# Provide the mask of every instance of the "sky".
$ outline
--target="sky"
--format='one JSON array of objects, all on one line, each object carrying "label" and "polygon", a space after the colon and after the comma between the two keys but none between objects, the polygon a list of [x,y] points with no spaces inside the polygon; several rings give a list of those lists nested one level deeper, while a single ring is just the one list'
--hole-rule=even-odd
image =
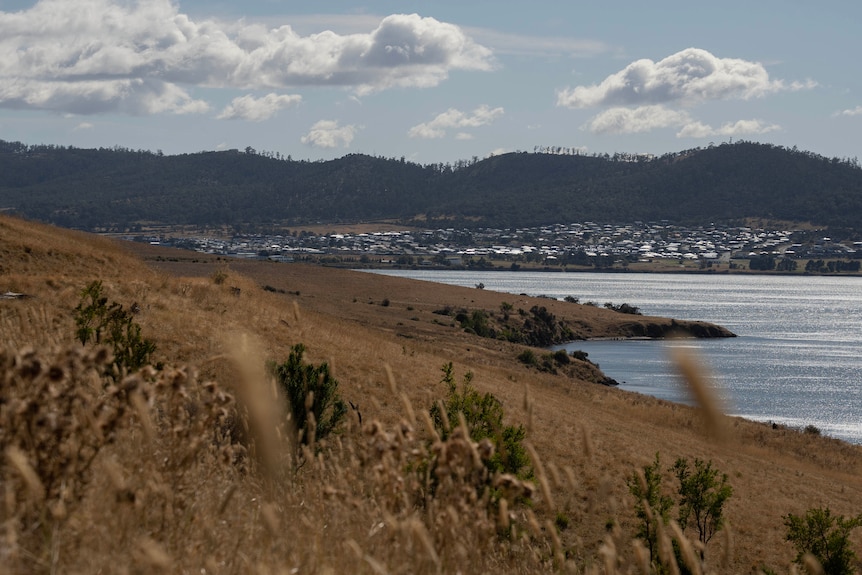
[{"label": "sky", "polygon": [[841,158],[862,157],[862,1],[745,0],[701,1],[462,0],[301,1],[287,0],[0,0],[0,139],[27,143],[141,149],[174,154],[249,147],[295,159],[331,159],[354,153],[401,158],[427,165],[540,148],[590,154],[660,154],[740,140],[763,142]]}]

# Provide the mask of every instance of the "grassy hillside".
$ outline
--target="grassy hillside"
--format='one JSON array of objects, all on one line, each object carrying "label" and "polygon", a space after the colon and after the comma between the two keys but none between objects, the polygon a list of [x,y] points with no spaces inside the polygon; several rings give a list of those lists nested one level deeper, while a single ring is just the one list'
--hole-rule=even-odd
[{"label": "grassy hillside", "polygon": [[[500,314],[504,301],[517,309],[541,305],[587,335],[619,335],[631,330],[631,321],[662,323],[657,318],[635,318],[603,309],[324,268],[204,259],[202,255],[115,243],[102,238],[0,217],[0,291],[26,294],[25,298],[0,300],[3,387],[0,404],[0,471],[6,499],[0,510],[0,562],[9,573],[58,572],[207,573],[284,572],[450,573],[515,572],[638,573],[635,504],[625,481],[659,454],[665,468],[681,457],[709,460],[728,476],[734,492],[725,509],[728,525],[706,547],[706,573],[790,572],[795,551],[785,540],[782,516],[822,505],[846,517],[859,512],[862,499],[862,448],[811,434],[720,416],[717,427],[701,411],[591,383],[596,373],[586,364],[545,373],[516,359],[527,347],[466,333],[451,316],[433,313],[447,306]],[[475,490],[481,447],[456,434],[435,440],[424,414],[447,394],[440,367],[452,361],[456,381],[471,371],[475,388],[499,398],[508,424],[525,426],[535,488],[531,504],[519,504],[510,489],[497,482],[495,494],[507,500],[506,514]],[[266,360],[284,361],[296,343],[305,344],[307,362],[330,364],[343,398],[353,404],[339,433],[303,452],[298,449],[264,368]],[[138,376],[110,378],[101,371],[106,357],[76,341],[74,315],[83,287],[99,279],[109,300],[121,303],[156,346],[152,367]],[[665,472],[665,491],[673,492],[672,474]]]}]

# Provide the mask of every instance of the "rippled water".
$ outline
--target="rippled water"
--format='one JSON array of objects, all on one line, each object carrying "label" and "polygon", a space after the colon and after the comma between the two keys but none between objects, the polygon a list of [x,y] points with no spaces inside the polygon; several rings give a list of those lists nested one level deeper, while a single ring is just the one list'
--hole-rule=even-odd
[{"label": "rippled water", "polygon": [[797,427],[815,425],[825,434],[862,444],[862,279],[853,277],[806,277],[792,276],[486,272],[411,270],[399,270],[380,273],[472,287],[482,282],[486,289],[519,294],[546,295],[560,299],[569,295],[601,305],[608,302],[637,305],[644,314],[712,322],[727,327],[740,337],[728,339],[690,340],[674,344],[657,341],[609,341],[575,342],[564,347],[586,351],[607,375],[621,382],[622,388],[680,402],[689,402],[667,358],[667,345],[687,345],[696,349],[711,369],[716,386],[725,400],[729,413],[761,421],[771,421]]}]

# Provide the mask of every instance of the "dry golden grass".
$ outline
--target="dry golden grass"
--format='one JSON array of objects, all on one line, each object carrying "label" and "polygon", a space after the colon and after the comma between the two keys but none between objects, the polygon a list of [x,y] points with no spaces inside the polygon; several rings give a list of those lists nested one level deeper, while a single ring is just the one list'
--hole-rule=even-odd
[{"label": "dry golden grass", "polygon": [[[784,540],[781,515],[823,505],[844,516],[858,513],[862,498],[862,449],[847,443],[713,414],[723,432],[717,438],[699,410],[529,369],[514,360],[521,347],[467,335],[430,312],[445,305],[496,310],[504,300],[524,308],[538,303],[583,324],[584,334],[614,336],[621,318],[607,310],[315,267],[218,261],[196,254],[123,245],[100,238],[0,217],[0,290],[28,294],[26,299],[0,301],[4,401],[0,406],[4,503],[0,507],[0,563],[8,573],[263,572],[462,573],[513,572],[640,573],[633,507],[624,479],[659,453],[666,463],[681,457],[708,459],[729,476],[734,492],[725,511],[731,527],[709,543],[706,573],[752,573],[762,566],[789,573],[794,552]],[[535,505],[490,509],[472,488],[479,447],[455,433],[445,445],[428,432],[423,415],[445,392],[439,368],[451,360],[457,376],[472,370],[476,387],[500,398],[511,423],[525,423],[537,471]],[[292,344],[305,343],[309,362],[330,361],[344,397],[360,407],[363,425],[353,411],[344,430],[301,464],[262,368],[264,359],[284,360]],[[127,306],[138,303],[137,321],[157,345],[155,360],[166,363],[165,371],[133,376],[114,388],[103,386],[95,371],[102,356],[75,343],[72,312],[83,286],[100,278],[110,298]],[[439,479],[445,487],[432,498],[414,469],[425,456],[444,453],[451,459]],[[19,421],[30,412],[10,407],[30,401],[47,427],[29,429]],[[220,286],[211,277],[220,270],[228,275]],[[569,520],[565,530],[554,525],[558,516]],[[263,291],[267,284],[286,293]],[[148,263],[129,253],[136,249]]]}]

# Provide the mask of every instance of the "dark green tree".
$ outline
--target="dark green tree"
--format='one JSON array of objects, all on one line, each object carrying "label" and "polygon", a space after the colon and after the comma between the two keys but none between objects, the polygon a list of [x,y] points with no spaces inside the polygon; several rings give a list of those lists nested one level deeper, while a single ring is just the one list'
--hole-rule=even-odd
[{"label": "dark green tree", "polygon": [[329,370],[328,364],[324,362],[317,366],[303,362],[305,347],[302,343],[293,346],[286,362],[279,364],[271,364],[271,370],[281,390],[289,403],[289,412],[301,443],[305,445],[324,438],[335,431],[347,412],[347,408],[338,391],[338,383]]},{"label": "dark green tree", "polygon": [[109,346],[113,353],[112,369],[106,375],[116,379],[135,371],[150,363],[150,357],[156,347],[154,342],[142,336],[140,327],[134,320],[134,314],[116,302],[108,302],[108,298],[103,293],[102,281],[94,280],[81,293],[81,300],[74,311],[77,339],[84,345],[90,343]]},{"label": "dark green tree", "polygon": [[796,562],[802,565],[804,556],[811,554],[819,561],[826,575],[849,575],[855,572],[853,565],[857,557],[850,547],[849,539],[851,531],[862,524],[862,514],[846,519],[842,516],[834,516],[829,508],[813,508],[808,510],[804,516],[789,514],[783,517],[787,533],[786,538],[793,544],[797,551]]}]

